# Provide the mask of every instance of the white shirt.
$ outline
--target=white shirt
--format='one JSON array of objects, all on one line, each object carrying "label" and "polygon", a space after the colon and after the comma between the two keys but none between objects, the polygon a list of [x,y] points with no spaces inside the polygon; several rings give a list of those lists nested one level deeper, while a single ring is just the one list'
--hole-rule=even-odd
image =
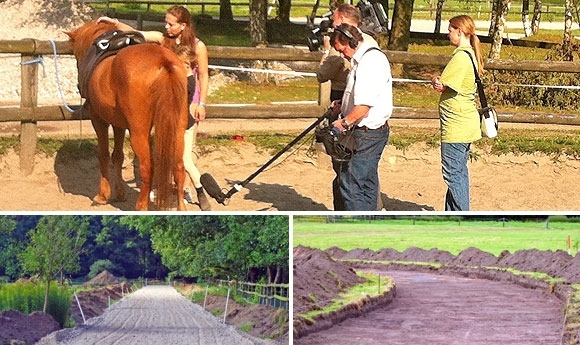
[{"label": "white shirt", "polygon": [[348,77],[344,95],[342,99],[341,112],[345,116],[351,112],[355,105],[365,105],[370,107],[369,111],[365,117],[356,125],[360,127],[365,126],[372,130],[380,127],[392,116],[393,106],[392,78],[389,62],[385,54],[378,50],[374,49],[369,50],[373,46],[369,43],[363,40],[351,59],[352,69]]}]

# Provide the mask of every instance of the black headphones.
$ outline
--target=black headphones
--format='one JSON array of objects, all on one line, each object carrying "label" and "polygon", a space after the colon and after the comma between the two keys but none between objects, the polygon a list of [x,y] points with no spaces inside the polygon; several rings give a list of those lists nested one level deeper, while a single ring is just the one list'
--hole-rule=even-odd
[{"label": "black headphones", "polygon": [[358,41],[350,32],[341,26],[337,26],[339,27],[335,27],[334,30],[339,32],[346,36],[347,37],[349,41],[348,43],[351,48],[354,49],[357,47],[359,42]]}]

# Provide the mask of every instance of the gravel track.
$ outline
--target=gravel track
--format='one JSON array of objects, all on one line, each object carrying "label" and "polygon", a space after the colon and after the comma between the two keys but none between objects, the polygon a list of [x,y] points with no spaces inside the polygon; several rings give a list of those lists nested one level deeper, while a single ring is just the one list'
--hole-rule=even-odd
[{"label": "gravel track", "polygon": [[551,345],[560,343],[562,321],[562,302],[552,295],[514,285],[478,279],[472,279],[415,272],[391,271],[374,272],[376,274],[387,275],[393,278],[397,285],[397,297],[388,305],[377,309],[361,317],[348,319],[329,329],[311,334],[296,340],[295,345],[342,344],[391,344],[419,345],[456,344],[485,345],[508,344]]},{"label": "gravel track", "polygon": [[199,306],[189,301],[170,286],[147,286],[126,297],[115,304],[101,316],[91,319],[84,325],[75,328],[56,332],[40,340],[36,345],[86,345],[93,344],[104,345],[133,344],[146,345],[150,344],[181,345],[211,344],[220,345],[255,345],[268,343],[243,333],[232,326],[222,323],[220,319],[205,311]]}]

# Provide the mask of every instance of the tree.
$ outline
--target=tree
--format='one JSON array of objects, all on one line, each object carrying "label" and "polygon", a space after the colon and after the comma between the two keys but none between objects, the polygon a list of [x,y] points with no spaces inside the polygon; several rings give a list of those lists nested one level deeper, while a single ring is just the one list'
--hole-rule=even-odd
[{"label": "tree", "polygon": [[522,5],[522,21],[524,29],[524,33],[525,37],[529,37],[533,34],[532,29],[532,28],[529,16],[529,0],[523,0]]},{"label": "tree", "polygon": [[573,21],[572,12],[575,8],[572,0],[565,0],[565,16],[564,21],[565,25],[562,46],[562,55],[563,61],[573,61],[572,32],[572,23]]},{"label": "tree", "polygon": [[234,20],[232,8],[230,0],[220,0],[220,10],[219,15],[220,21],[229,22],[233,21]]},{"label": "tree", "polygon": [[267,0],[250,0],[250,35],[252,46],[262,45],[267,43],[267,32],[266,28],[267,14],[267,10],[268,4]]},{"label": "tree", "polygon": [[434,33],[435,33],[439,34],[441,31],[441,25],[442,17],[443,7],[445,0],[438,0],[437,3],[436,7],[435,26]]},{"label": "tree", "polygon": [[251,271],[262,271],[269,281],[288,281],[289,263],[289,221],[287,216],[250,216],[236,215],[234,216],[124,216],[119,222],[136,229],[143,235],[150,235],[154,250],[162,256],[163,263],[172,270],[174,275],[189,277],[204,277],[233,278],[244,281]]},{"label": "tree", "polygon": [[292,0],[279,0],[278,2],[277,17],[281,22],[286,23],[290,22],[291,1]]},{"label": "tree", "polygon": [[19,257],[26,272],[39,275],[42,281],[46,282],[45,297],[43,311],[46,312],[51,281],[57,273],[75,272],[79,270],[79,257],[88,232],[88,218],[80,216],[43,216],[38,223],[35,229],[29,233],[29,243],[25,250]]},{"label": "tree", "polygon": [[403,51],[407,51],[410,41],[410,30],[413,10],[414,0],[395,0],[393,11],[392,27],[388,45],[388,50]]},{"label": "tree", "polygon": [[13,259],[14,257],[14,253],[18,252],[19,242],[15,240],[12,236],[13,233],[16,228],[16,222],[9,216],[0,216],[0,276],[7,275],[11,276],[11,273],[13,273],[15,264]]},{"label": "tree", "polygon": [[535,35],[538,33],[540,21],[541,19],[542,1],[540,0],[535,0],[534,3],[533,15],[531,24],[532,34]]},{"label": "tree", "polygon": [[490,59],[499,59],[500,57],[501,48],[503,36],[505,30],[506,16],[509,10],[511,0],[494,0],[492,8],[492,18],[490,26],[489,35],[492,39],[492,45],[488,57]]}]

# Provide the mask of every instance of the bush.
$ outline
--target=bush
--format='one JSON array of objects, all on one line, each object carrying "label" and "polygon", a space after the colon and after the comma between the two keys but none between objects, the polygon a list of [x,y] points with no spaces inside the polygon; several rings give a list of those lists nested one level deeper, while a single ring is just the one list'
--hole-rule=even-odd
[{"label": "bush", "polygon": [[[507,106],[536,108],[545,108],[559,110],[575,109],[580,99],[580,93],[574,89],[535,87],[522,87],[522,85],[580,86],[580,81],[574,73],[536,72],[508,71],[497,70],[482,75],[483,82],[487,85],[486,92],[490,104],[495,105],[501,104]],[[559,45],[551,50],[546,57],[546,61],[563,61],[565,54],[563,50],[563,46]],[[511,84],[515,86],[496,85],[494,84]],[[574,45],[572,49],[577,51],[578,45]]]},{"label": "bush", "polygon": [[90,270],[88,274],[88,278],[91,279],[93,278],[105,270],[106,270],[112,273],[111,274],[115,275],[118,271],[117,266],[107,259],[101,259],[103,260],[98,260],[94,262],[93,263],[90,267]]}]

